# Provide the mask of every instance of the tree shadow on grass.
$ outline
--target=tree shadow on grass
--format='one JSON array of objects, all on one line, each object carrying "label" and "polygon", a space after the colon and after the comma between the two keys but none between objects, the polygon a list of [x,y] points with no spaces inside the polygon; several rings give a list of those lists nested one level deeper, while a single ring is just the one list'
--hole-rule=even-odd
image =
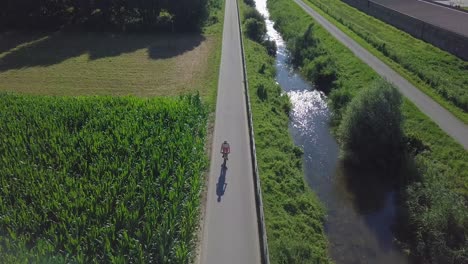
[{"label": "tree shadow on grass", "polygon": [[142,49],[147,49],[149,58],[154,60],[171,58],[192,50],[199,46],[206,38],[199,34],[171,35],[131,34],[91,33],[68,33],[58,32],[51,34],[46,38],[12,52],[0,59],[0,72],[16,69],[39,66],[45,67],[60,63],[71,58],[80,56],[84,54],[88,54],[90,60],[95,60],[103,58],[119,56],[126,53],[130,53]]},{"label": "tree shadow on grass", "polygon": [[15,48],[20,45],[28,43],[34,41],[38,40],[48,35],[47,33],[41,32],[18,32],[14,31],[16,32],[0,32],[0,54],[8,51]]}]

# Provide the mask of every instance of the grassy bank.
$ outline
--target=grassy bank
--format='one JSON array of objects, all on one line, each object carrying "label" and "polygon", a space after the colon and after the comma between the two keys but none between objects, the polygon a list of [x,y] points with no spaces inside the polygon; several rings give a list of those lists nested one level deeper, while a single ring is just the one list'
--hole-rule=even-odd
[{"label": "grassy bank", "polygon": [[307,0],[306,3],[324,16],[352,38],[399,73],[414,85],[430,96],[464,122],[468,124],[468,91],[466,87],[468,83],[468,63],[447,52],[441,50],[431,45],[366,14],[338,0],[325,1],[321,0]]},{"label": "grassy bank", "polygon": [[[257,156],[261,180],[269,250],[271,263],[328,263],[327,244],[323,229],[324,211],[317,197],[306,185],[303,175],[302,150],[295,146],[288,131],[290,102],[287,96],[281,94],[281,89],[275,82],[275,76],[274,59],[268,55],[267,49],[262,45],[244,37],[247,71],[252,108],[254,129],[256,140]],[[246,12],[246,5],[240,1],[242,14]]]},{"label": "grassy bank", "polygon": [[89,263],[121,263],[128,262],[187,263],[192,257],[194,231],[198,224],[198,210],[203,180],[202,176],[207,163],[204,151],[207,118],[206,109],[198,96],[179,98],[147,99],[108,97],[80,97],[76,98],[19,96],[2,94],[0,102],[0,129],[3,133],[0,154],[0,254],[4,263],[62,263],[66,262]]},{"label": "grassy bank", "polygon": [[[466,203],[468,196],[468,154],[460,145],[438,128],[436,124],[418,110],[412,103],[405,99],[402,107],[402,111],[405,118],[404,133],[410,142],[420,142],[418,147],[408,146],[418,165],[419,171],[418,176],[408,175],[408,179],[412,180],[407,187],[403,187],[406,194],[403,202],[406,209],[405,221],[410,224],[405,231],[410,235],[405,242],[410,255],[424,262],[442,262],[449,260],[455,263],[463,263],[466,257],[466,239],[468,232],[468,209]],[[334,112],[334,121],[332,125],[335,129],[340,123],[343,110],[361,89],[379,78],[375,72],[357,58],[346,48],[332,37],[298,6],[294,2],[286,0],[270,0],[269,5],[270,11],[276,25],[289,45],[296,45],[297,39],[302,37],[312,23],[311,34],[319,40],[318,44],[321,55],[327,57],[332,63],[336,78],[332,83],[332,90],[329,95],[331,108]],[[306,78],[310,79],[315,76],[308,75],[309,64],[314,64],[315,57],[305,55],[298,65]],[[446,190],[445,195],[436,195],[435,190]],[[459,201],[455,207],[451,205],[453,200]]]}]

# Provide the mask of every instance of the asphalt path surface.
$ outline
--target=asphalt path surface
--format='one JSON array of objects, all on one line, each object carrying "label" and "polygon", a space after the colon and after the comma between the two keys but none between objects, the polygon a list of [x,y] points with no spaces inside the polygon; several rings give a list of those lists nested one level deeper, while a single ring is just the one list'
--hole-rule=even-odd
[{"label": "asphalt path surface", "polygon": [[468,13],[462,11],[421,0],[373,0],[371,1],[385,6],[391,9],[418,19],[430,24],[440,27],[459,34],[468,37]]},{"label": "asphalt path surface", "polygon": [[[218,88],[214,134],[206,204],[205,215],[201,245],[201,263],[206,264],[252,264],[261,262],[253,176],[249,139],[247,114],[244,90],[239,27],[236,0],[226,0],[221,63]],[[225,168],[222,166],[223,162],[220,152],[221,144],[225,139],[230,143],[231,152]]]},{"label": "asphalt path surface", "polygon": [[396,86],[400,92],[416,105],[419,109],[433,120],[436,124],[456,141],[462,145],[468,151],[468,126],[454,116],[452,114],[414,86],[384,63],[370,53],[315,11],[301,0],[293,0],[300,6],[334,37],[352,51],[355,55],[372,68],[382,77]]}]

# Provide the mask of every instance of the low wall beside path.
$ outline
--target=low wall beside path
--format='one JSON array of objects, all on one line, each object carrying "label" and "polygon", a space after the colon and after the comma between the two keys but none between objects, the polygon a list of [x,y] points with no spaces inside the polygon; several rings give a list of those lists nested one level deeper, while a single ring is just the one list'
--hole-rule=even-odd
[{"label": "low wall beside path", "polygon": [[387,23],[397,28],[406,32],[414,37],[418,38],[452,54],[464,60],[468,61],[468,37],[453,31],[435,25],[406,14],[402,13],[391,8],[369,0],[341,0],[351,6],[356,8],[363,12]]}]

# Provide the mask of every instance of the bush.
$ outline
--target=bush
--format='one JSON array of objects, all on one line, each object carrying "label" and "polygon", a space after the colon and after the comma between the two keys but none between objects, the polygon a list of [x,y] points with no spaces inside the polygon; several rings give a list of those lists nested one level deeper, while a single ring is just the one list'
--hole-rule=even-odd
[{"label": "bush", "polygon": [[253,40],[260,43],[263,39],[266,33],[266,26],[264,21],[262,20],[258,20],[253,18],[249,18],[247,19],[246,19],[244,23],[245,23],[244,28],[245,26],[245,32],[248,37]]},{"label": "bush", "polygon": [[264,21],[264,18],[257,9],[251,7],[247,7],[244,13],[244,19],[246,20],[250,18],[252,18],[260,21]]},{"label": "bush", "polygon": [[267,90],[263,84],[259,84],[257,87],[257,95],[261,101],[264,101],[268,99],[268,95]]},{"label": "bush", "polygon": [[333,113],[331,122],[333,123],[331,125],[333,129],[339,123],[342,118],[342,115],[345,109],[345,108],[352,99],[352,95],[350,91],[344,87],[340,87],[340,84],[336,85],[337,82],[335,82],[335,89],[333,89],[329,95],[329,99],[328,102],[329,106]]},{"label": "bush", "polygon": [[272,56],[273,58],[276,54],[277,50],[276,42],[268,39],[263,41],[262,44],[267,50],[268,55]]},{"label": "bush", "polygon": [[401,155],[403,138],[402,125],[402,117],[400,108],[402,101],[401,96],[394,87],[382,80],[374,83],[370,86],[361,90],[349,104],[343,116],[343,119],[338,129],[338,135],[343,151],[345,161],[362,168],[380,168],[393,167]]},{"label": "bush", "polygon": [[414,249],[412,253],[421,263],[468,263],[468,251],[466,250],[468,239],[468,219],[467,206],[465,200],[458,194],[452,190],[445,179],[450,175],[442,175],[446,170],[445,165],[436,164],[422,160],[416,161],[420,174],[424,175],[423,182],[417,182],[412,184],[407,190],[407,194],[406,209],[408,210],[409,220],[407,228],[411,237],[410,239]]},{"label": "bush", "polygon": [[255,1],[253,0],[244,0],[244,3],[248,5],[248,6],[255,7]]},{"label": "bush", "polygon": [[290,51],[292,56],[292,62],[297,66],[301,65],[305,58],[306,59],[312,60],[323,52],[319,47],[319,39],[315,36],[314,32],[314,28],[313,24],[310,24],[303,34],[295,37],[288,43],[288,47],[290,47]]},{"label": "bush", "polygon": [[324,55],[320,55],[312,60],[312,61],[304,65],[303,73],[306,75],[308,80],[310,80],[316,84],[318,89],[326,93],[329,93],[332,87],[333,82],[336,80],[337,73],[336,70],[336,66],[330,56]]}]

